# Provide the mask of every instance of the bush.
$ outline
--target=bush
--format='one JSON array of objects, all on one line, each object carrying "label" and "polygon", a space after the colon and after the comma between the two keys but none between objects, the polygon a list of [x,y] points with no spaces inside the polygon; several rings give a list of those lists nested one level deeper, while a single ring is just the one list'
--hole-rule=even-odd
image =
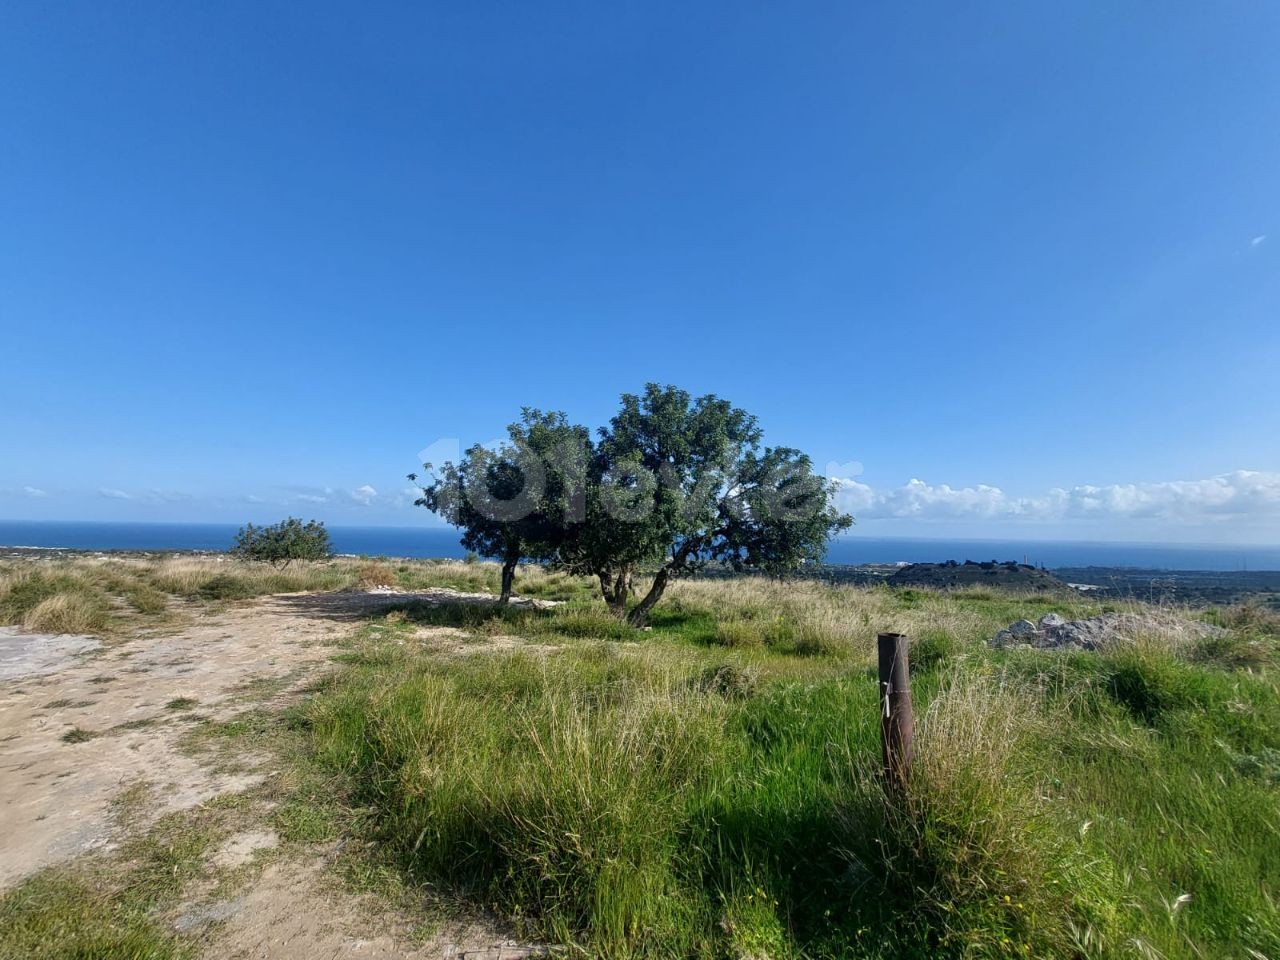
[{"label": "bush", "polygon": [[312,520],[304,524],[301,520],[291,517],[281,523],[259,528],[250,523],[241,529],[231,550],[232,555],[245,560],[266,562],[278,567],[286,566],[294,560],[308,560],[313,561],[331,559],[333,552],[328,533],[323,523]]}]

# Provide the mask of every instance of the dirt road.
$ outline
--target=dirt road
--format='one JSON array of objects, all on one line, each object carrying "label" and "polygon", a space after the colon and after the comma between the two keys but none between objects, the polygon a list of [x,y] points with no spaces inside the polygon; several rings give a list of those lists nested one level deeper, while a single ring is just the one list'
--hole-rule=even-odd
[{"label": "dirt road", "polygon": [[[404,597],[351,593],[309,597],[274,597],[213,613],[194,613],[189,626],[171,635],[143,633],[120,644],[101,645],[75,638],[35,638],[8,631],[0,643],[0,809],[5,810],[0,832],[0,891],[42,868],[89,855],[110,856],[128,830],[141,830],[168,812],[196,809],[211,799],[260,791],[279,775],[279,758],[269,752],[240,754],[231,766],[183,746],[195,723],[230,719],[251,710],[284,710],[332,666],[337,646],[369,614]],[[519,957],[529,954],[488,923],[454,925],[427,944],[405,945],[376,904],[343,893],[339,885],[326,881],[323,854],[277,857],[236,896],[183,903],[169,922],[200,940],[208,957],[386,957],[431,956]],[[278,843],[265,821],[226,839],[215,854],[209,870],[238,866]],[[147,801],[143,816],[122,827],[116,810],[120,797],[145,785]],[[433,602],[475,598],[434,590],[421,598]]]}]

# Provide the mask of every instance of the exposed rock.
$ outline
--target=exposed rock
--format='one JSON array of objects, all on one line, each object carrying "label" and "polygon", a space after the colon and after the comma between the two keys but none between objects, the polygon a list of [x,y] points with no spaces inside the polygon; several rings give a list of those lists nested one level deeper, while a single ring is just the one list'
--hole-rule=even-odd
[{"label": "exposed rock", "polygon": [[75,661],[79,655],[94,651],[101,647],[101,641],[90,636],[40,634],[26,633],[17,628],[0,626],[0,680],[54,674]]},{"label": "exposed rock", "polygon": [[1044,615],[1037,624],[1027,620],[1019,620],[999,632],[987,642],[994,648],[1019,648],[1079,650],[1096,650],[1118,641],[1131,640],[1141,635],[1158,634],[1174,639],[1196,640],[1225,634],[1225,630],[1205,623],[1178,618],[1119,613],[1109,613],[1086,619],[1067,621],[1056,613]]},{"label": "exposed rock", "polygon": [[174,922],[175,929],[184,933],[225,921],[236,915],[239,911],[241,904],[239,900],[233,901],[217,902],[196,907],[178,916]]}]

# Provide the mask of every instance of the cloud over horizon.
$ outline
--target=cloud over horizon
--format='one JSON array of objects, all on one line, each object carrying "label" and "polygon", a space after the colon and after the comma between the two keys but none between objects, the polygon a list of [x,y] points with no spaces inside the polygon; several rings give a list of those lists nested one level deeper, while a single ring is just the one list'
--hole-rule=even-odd
[{"label": "cloud over horizon", "polygon": [[[825,473],[837,483],[837,504],[861,523],[874,523],[881,531],[905,534],[952,529],[960,536],[984,529],[1008,535],[1023,527],[1030,536],[1069,533],[1073,529],[1101,532],[1110,539],[1150,532],[1158,536],[1199,529],[1205,537],[1212,531],[1232,539],[1280,539],[1280,471],[1238,470],[1198,479],[1056,487],[1038,494],[1016,494],[992,483],[955,486],[915,477],[898,486],[878,486],[867,482],[860,463],[829,464]],[[46,514],[50,505],[58,505],[64,513],[87,498],[119,505],[97,513],[103,520],[114,516],[181,521],[238,519],[247,504],[260,516],[301,509],[333,522],[404,522],[421,490],[411,486],[389,485],[380,490],[370,482],[354,487],[294,487],[254,493],[192,493],[154,489],[94,488],[86,491],[46,490],[31,484],[0,487],[0,498],[15,506],[22,501]],[[415,513],[415,522],[434,523],[438,520],[424,511]]]},{"label": "cloud over horizon", "polygon": [[1205,479],[1055,488],[1038,497],[1013,497],[997,486],[983,484],[960,488],[933,484],[914,478],[898,488],[879,489],[850,477],[837,478],[839,505],[859,519],[982,520],[1021,520],[1040,522],[1080,519],[1152,520],[1204,523],[1246,519],[1280,521],[1280,473],[1240,470]]}]

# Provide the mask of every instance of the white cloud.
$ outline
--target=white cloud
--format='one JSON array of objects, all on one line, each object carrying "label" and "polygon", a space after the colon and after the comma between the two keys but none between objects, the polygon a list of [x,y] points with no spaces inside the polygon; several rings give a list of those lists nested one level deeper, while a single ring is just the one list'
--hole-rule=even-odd
[{"label": "white cloud", "polygon": [[1264,234],[1253,237],[1250,242],[1250,245],[1255,248],[1260,246],[1268,240],[1268,236]]},{"label": "white cloud", "polygon": [[378,491],[371,485],[365,484],[351,492],[351,498],[362,504],[367,505],[371,504],[378,496]]},{"label": "white cloud", "polygon": [[128,500],[138,500],[151,503],[172,503],[185,502],[195,499],[189,494],[178,491],[171,491],[154,489],[136,494],[124,490],[113,488],[102,488],[97,491],[99,496],[107,499]]},{"label": "white cloud", "polygon": [[916,478],[898,488],[878,489],[850,478],[838,478],[840,504],[859,519],[911,518],[916,519],[1023,519],[1035,521],[1080,519],[1085,518],[1210,522],[1228,519],[1280,520],[1280,473],[1241,470],[1206,479],[1098,486],[1083,485],[1068,489],[1056,488],[1039,497],[1012,497],[998,487],[983,484],[961,488],[930,484]]},{"label": "white cloud", "polygon": [[315,504],[322,504],[328,502],[327,496],[308,494],[297,494],[294,499],[304,502]]},{"label": "white cloud", "polygon": [[22,494],[28,497],[35,498],[45,498],[49,495],[46,491],[32,486],[24,486],[21,490]]}]

